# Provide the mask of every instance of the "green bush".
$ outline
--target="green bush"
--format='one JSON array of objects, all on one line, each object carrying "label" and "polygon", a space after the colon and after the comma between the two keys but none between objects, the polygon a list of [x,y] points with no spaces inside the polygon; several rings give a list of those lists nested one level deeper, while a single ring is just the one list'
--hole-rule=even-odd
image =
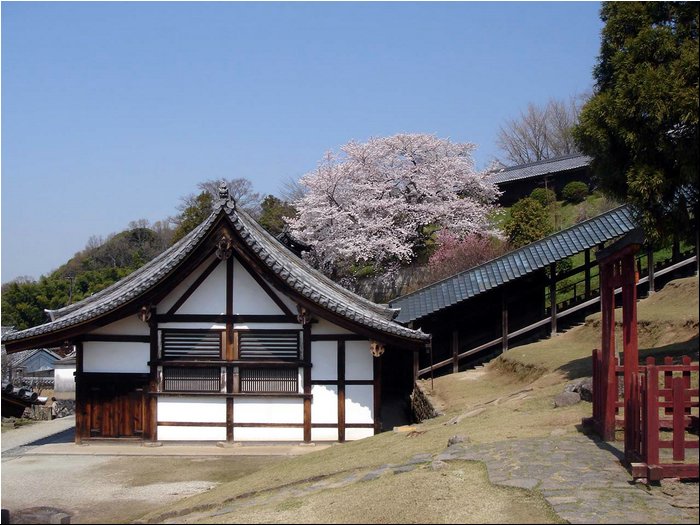
[{"label": "green bush", "polygon": [[536,188],[531,192],[530,197],[534,199],[540,203],[544,208],[556,202],[556,193],[552,190],[544,188]]},{"label": "green bush", "polygon": [[578,203],[583,202],[589,193],[587,184],[583,182],[579,181],[573,181],[565,185],[563,189],[562,194],[563,198],[567,201],[574,204]]},{"label": "green bush", "polygon": [[518,201],[512,206],[510,217],[504,226],[504,230],[511,244],[515,247],[520,247],[540,239],[546,236],[552,232],[552,223],[548,211],[537,200],[527,197]]}]

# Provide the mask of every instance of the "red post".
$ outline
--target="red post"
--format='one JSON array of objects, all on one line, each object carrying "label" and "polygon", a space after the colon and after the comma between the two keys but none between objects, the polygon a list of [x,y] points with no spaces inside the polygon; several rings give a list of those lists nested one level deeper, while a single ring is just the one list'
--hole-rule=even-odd
[{"label": "red post", "polygon": [[684,380],[680,377],[676,377],[673,381],[672,393],[673,397],[673,461],[684,461],[685,457],[685,449],[684,436],[685,432],[684,387]]},{"label": "red post", "polygon": [[658,385],[659,383],[658,370],[655,365],[647,365],[646,382],[646,402],[644,407],[646,424],[645,423],[644,450],[644,460],[650,466],[654,466],[659,464],[659,434]]},{"label": "red post", "polygon": [[[665,370],[664,373],[664,389],[672,389],[673,372],[672,370]],[[664,365],[669,366],[673,364],[673,358],[670,356],[666,356],[664,359]],[[665,415],[672,415],[673,411],[672,407],[668,406],[664,410]],[[668,402],[672,402],[672,395],[669,393],[664,396],[664,401]]]},{"label": "red post", "polygon": [[613,265],[609,263],[603,263],[600,268],[601,282],[600,286],[601,298],[602,332],[602,360],[601,364],[602,380],[599,384],[603,387],[601,392],[603,401],[602,426],[600,436],[604,441],[615,441],[615,405],[617,401],[617,384],[615,370],[615,329],[614,302]]},{"label": "red post", "polygon": [[[691,386],[691,374],[690,369],[682,371],[683,384],[685,389],[690,390]],[[682,365],[689,368],[691,364],[691,360],[690,356],[682,356]],[[689,402],[684,411],[686,415],[691,415],[691,407]],[[687,391],[686,396],[688,403],[690,400],[690,393]]]}]

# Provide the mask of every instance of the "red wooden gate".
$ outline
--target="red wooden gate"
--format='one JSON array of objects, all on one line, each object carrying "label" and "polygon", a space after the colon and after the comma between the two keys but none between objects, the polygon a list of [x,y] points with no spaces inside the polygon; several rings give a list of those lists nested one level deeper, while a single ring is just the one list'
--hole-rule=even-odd
[{"label": "red wooden gate", "polygon": [[[633,477],[638,478],[644,477],[652,481],[670,477],[687,478],[699,478],[697,429],[698,419],[698,388],[691,388],[691,371],[699,372],[699,365],[691,365],[690,357],[685,356],[681,365],[670,364],[668,357],[663,365],[656,365],[653,357],[648,358],[643,373],[636,376],[633,382],[633,391],[630,397],[630,409],[625,415],[625,455]],[[695,431],[695,436],[691,438],[689,431]],[[687,451],[693,451],[690,457]]]}]

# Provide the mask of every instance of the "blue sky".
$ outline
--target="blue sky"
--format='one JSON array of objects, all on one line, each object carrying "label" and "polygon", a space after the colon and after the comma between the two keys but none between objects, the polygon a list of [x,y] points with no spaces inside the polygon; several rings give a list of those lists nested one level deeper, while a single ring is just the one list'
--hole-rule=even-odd
[{"label": "blue sky", "polygon": [[199,181],[216,178],[249,177],[258,192],[277,194],[283,182],[313,170],[325,151],[335,150],[345,142],[405,132],[427,132],[459,142],[477,143],[475,158],[480,169],[499,153],[495,143],[498,128],[528,105],[590,91],[602,25],[597,2],[300,3],[78,2],[2,2],[2,148],[1,179],[2,253],[1,282],[23,275],[37,276],[50,272],[83,248],[89,237],[123,230],[132,219],[160,220],[175,214],[180,197],[194,191]]}]

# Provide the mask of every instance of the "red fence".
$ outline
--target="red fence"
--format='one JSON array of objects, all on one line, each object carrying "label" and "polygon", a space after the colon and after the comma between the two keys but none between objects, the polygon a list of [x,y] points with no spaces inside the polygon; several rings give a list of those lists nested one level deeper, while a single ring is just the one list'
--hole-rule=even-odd
[{"label": "red fence", "polygon": [[639,366],[639,373],[633,376],[631,390],[624,400],[621,385],[623,370],[615,358],[615,372],[606,374],[604,369],[601,350],[593,350],[593,424],[597,433],[604,437],[606,433],[614,439],[614,429],[625,429],[625,456],[633,477],[654,480],[671,477],[698,478],[698,467],[697,452],[689,459],[688,450],[698,450],[698,437],[691,438],[690,431],[697,435],[698,421],[698,387],[691,388],[691,372],[698,372],[700,366],[691,364],[691,359],[686,356],[682,358],[682,364],[674,365],[672,357],[665,357],[663,365],[657,365],[653,357],[647,358],[645,366]]}]

